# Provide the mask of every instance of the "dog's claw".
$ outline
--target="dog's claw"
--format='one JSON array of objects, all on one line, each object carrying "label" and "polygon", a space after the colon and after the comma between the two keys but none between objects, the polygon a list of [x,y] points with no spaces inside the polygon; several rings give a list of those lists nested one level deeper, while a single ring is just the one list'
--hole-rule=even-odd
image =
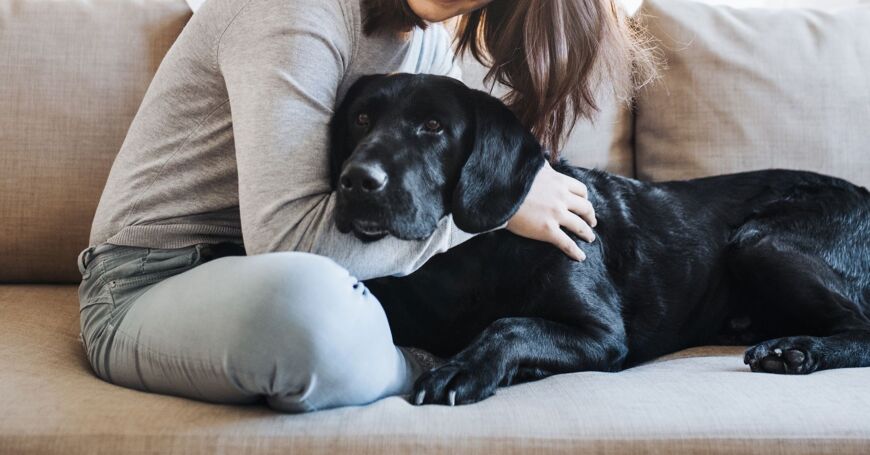
[{"label": "dog's claw", "polygon": [[456,390],[450,390],[448,396],[448,403],[451,407],[455,406],[456,402],[456,396],[457,394]]},{"label": "dog's claw", "polygon": [[415,398],[414,404],[418,406],[423,404],[423,402],[425,398],[426,392],[425,390],[420,390],[417,394]]}]

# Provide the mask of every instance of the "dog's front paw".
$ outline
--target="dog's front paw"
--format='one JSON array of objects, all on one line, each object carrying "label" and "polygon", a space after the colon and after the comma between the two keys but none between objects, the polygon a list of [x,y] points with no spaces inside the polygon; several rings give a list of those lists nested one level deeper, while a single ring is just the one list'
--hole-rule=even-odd
[{"label": "dog's front paw", "polygon": [[452,360],[442,366],[432,369],[420,376],[414,386],[411,398],[414,405],[433,404],[440,404],[454,406],[458,404],[470,404],[475,403],[493,395],[500,382],[501,374],[496,366]]},{"label": "dog's front paw", "polygon": [[814,338],[803,336],[776,339],[764,342],[748,349],[744,357],[744,363],[750,366],[752,372],[762,372],[782,374],[808,374],[817,370],[819,366],[819,355],[815,352],[817,343]]}]

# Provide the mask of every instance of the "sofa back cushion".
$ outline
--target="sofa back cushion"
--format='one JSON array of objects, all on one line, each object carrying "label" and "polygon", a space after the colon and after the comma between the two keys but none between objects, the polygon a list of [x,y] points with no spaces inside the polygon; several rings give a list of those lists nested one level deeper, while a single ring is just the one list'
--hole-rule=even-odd
[{"label": "sofa back cushion", "polygon": [[110,0],[0,0],[0,170],[0,282],[76,281],[80,279],[75,263],[76,254],[87,245],[91,221],[110,167],[156,68],[190,16],[185,0],[128,1]]},{"label": "sofa back cushion", "polygon": [[647,0],[641,11],[649,31],[659,42],[666,64],[662,78],[641,92],[637,101],[635,138],[637,171],[639,178],[658,180],[679,179],[765,168],[805,169],[839,176],[865,186],[870,185],[870,38],[870,5],[831,11],[800,9],[738,9],[679,0]]}]

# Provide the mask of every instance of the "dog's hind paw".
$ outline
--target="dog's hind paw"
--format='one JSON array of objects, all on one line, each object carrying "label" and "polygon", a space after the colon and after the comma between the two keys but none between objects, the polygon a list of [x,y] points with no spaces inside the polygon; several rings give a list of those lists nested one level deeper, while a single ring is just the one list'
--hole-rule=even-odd
[{"label": "dog's hind paw", "polygon": [[799,336],[776,339],[764,342],[747,349],[744,358],[744,363],[750,366],[751,371],[781,374],[810,374],[819,368],[818,355],[814,355],[816,341],[813,337]]},{"label": "dog's hind paw", "polygon": [[483,365],[472,366],[468,363],[454,360],[426,372],[416,382],[412,393],[415,405],[434,404],[439,404],[452,406],[475,403],[493,395],[500,381],[499,373],[494,369]]}]

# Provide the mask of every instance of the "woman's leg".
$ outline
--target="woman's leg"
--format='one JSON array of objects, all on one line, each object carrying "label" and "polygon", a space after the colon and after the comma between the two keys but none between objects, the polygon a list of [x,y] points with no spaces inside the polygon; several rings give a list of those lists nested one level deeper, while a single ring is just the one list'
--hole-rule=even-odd
[{"label": "woman's leg", "polygon": [[126,296],[124,290],[110,287],[117,316],[108,319],[105,330],[93,341],[88,353],[97,374],[111,382],[136,389],[226,403],[246,403],[265,397],[273,409],[296,412],[368,403],[386,396],[407,393],[419,371],[393,343],[388,323],[379,302],[350,274],[328,258],[302,253],[275,253],[255,256],[226,257],[208,262]]}]

